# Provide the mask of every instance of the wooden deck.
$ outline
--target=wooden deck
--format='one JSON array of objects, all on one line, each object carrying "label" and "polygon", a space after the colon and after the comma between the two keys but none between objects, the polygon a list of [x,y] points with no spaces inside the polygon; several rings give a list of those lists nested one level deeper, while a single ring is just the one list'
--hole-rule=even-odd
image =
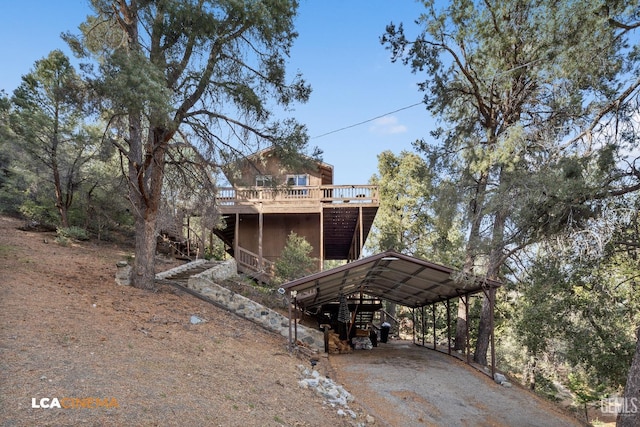
[{"label": "wooden deck", "polygon": [[229,188],[219,188],[216,198],[219,211],[223,214],[236,213],[256,213],[261,209],[263,213],[306,213],[319,212],[325,207],[353,207],[358,206],[379,207],[378,187],[367,185],[332,185],[330,186],[261,187]]}]

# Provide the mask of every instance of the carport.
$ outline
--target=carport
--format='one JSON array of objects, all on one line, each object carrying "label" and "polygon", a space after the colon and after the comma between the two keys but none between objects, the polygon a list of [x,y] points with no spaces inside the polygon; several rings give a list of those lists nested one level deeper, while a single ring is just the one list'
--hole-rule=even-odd
[{"label": "carport", "polygon": [[[433,349],[437,350],[435,331],[435,304],[447,304],[447,325],[451,325],[449,305],[452,299],[459,299],[464,304],[468,320],[469,306],[469,296],[484,292],[490,303],[491,374],[495,374],[495,345],[493,321],[494,315],[495,291],[502,283],[479,277],[464,275],[454,269],[393,251],[386,251],[341,266],[292,281],[282,286],[295,308],[311,312],[324,304],[338,302],[341,296],[362,294],[388,301],[407,307],[413,310],[422,310],[422,322],[425,318],[424,313],[425,307],[432,307],[434,332]],[[289,315],[289,344],[293,346],[292,329],[297,333],[297,320]],[[469,331],[467,322],[467,341],[465,345],[466,362],[470,363]],[[448,353],[451,354],[451,328],[447,327]],[[414,342],[416,341],[414,322]]]}]

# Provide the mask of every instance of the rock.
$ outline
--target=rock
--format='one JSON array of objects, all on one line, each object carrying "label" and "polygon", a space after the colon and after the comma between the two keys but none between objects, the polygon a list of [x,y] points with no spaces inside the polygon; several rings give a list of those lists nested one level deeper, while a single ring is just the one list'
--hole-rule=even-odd
[{"label": "rock", "polygon": [[507,381],[507,378],[502,374],[496,372],[494,375],[494,381],[499,384],[501,384],[506,381]]},{"label": "rock", "polygon": [[125,261],[120,261],[116,264],[117,268],[115,280],[118,285],[125,286],[131,286],[131,275],[132,267]]},{"label": "rock", "polygon": [[374,424],[376,423],[376,419],[372,416],[368,414],[367,413],[365,420],[367,424]]},{"label": "rock", "polygon": [[190,319],[190,323],[193,324],[197,324],[202,323],[205,321],[197,316],[193,315],[192,315]]}]

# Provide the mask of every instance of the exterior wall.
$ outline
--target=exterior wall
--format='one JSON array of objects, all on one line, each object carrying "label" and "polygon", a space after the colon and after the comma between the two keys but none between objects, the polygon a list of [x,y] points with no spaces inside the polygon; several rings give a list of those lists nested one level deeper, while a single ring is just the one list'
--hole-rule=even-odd
[{"label": "exterior wall", "polygon": [[309,178],[308,186],[333,185],[333,172],[331,166],[314,162],[308,167],[302,167],[297,170],[288,170],[283,167],[279,158],[275,157],[270,151],[253,157],[248,160],[241,163],[239,170],[235,172],[235,177],[228,177],[229,181],[236,187],[250,187],[256,185],[256,175],[271,175],[277,185],[285,185],[287,176],[288,175],[308,174]]},{"label": "exterior wall", "polygon": [[[264,214],[263,219],[263,236],[262,253],[264,258],[274,262],[278,259],[289,235],[292,231],[306,239],[313,248],[311,256],[320,259],[320,214]],[[259,215],[241,215],[239,231],[239,246],[258,255],[259,229]]]}]

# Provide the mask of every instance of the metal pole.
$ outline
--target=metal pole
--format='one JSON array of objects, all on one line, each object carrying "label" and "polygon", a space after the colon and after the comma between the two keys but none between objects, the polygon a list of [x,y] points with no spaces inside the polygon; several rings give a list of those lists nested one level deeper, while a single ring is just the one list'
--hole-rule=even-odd
[{"label": "metal pole", "polygon": [[422,334],[422,344],[424,347],[425,343],[425,313],[424,306],[425,305],[421,306],[421,316]]},{"label": "metal pole", "polygon": [[470,348],[469,325],[469,294],[467,294],[464,299],[465,307],[465,316],[466,320],[465,324],[466,332],[466,336],[465,351],[466,355],[467,363],[470,364]]},{"label": "metal pole", "polygon": [[291,321],[292,317],[291,300],[291,292],[289,291],[287,299],[288,308],[289,316],[289,329],[288,333],[289,337],[289,350],[291,351],[293,347],[292,344],[292,326]]},{"label": "metal pole", "polygon": [[448,354],[451,355],[451,337],[450,322],[451,324],[450,315],[450,299],[446,299],[447,319],[447,328],[448,348]]},{"label": "metal pole", "polygon": [[432,308],[433,334],[433,349],[436,350],[436,320],[435,303],[432,303]]},{"label": "metal pole", "polygon": [[294,341],[297,345],[297,322],[298,312],[297,299],[297,295],[294,299],[294,330],[295,334],[294,337]]},{"label": "metal pole", "polygon": [[412,315],[413,319],[412,324],[412,335],[413,344],[417,343],[416,342],[416,315],[415,308],[413,308],[412,311]]},{"label": "metal pole", "polygon": [[492,378],[495,378],[496,363],[495,346],[494,321],[494,317],[495,295],[496,291],[495,288],[491,288],[489,292],[490,302],[490,321],[491,343],[491,354],[492,374]]}]

